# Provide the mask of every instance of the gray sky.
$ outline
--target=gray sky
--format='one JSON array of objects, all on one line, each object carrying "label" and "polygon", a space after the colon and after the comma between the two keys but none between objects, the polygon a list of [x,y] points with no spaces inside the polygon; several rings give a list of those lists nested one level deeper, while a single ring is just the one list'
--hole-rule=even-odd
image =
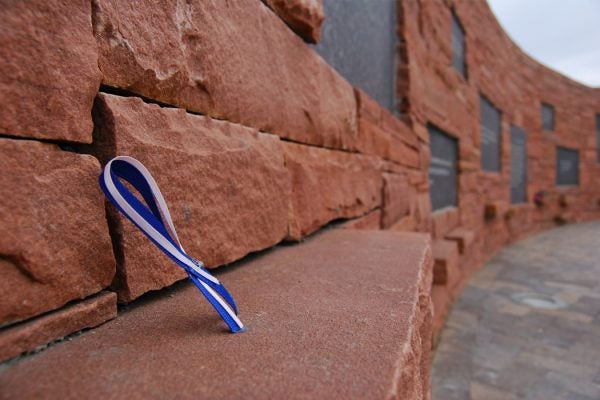
[{"label": "gray sky", "polygon": [[582,83],[596,87],[600,87],[600,0],[488,0],[491,7],[503,27],[511,37],[524,51],[537,60],[550,67]]}]

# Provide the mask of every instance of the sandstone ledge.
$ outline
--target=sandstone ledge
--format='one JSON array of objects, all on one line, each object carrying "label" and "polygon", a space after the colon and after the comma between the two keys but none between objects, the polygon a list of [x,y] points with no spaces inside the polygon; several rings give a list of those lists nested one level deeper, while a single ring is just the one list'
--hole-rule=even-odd
[{"label": "sandstone ledge", "polygon": [[0,362],[27,352],[33,351],[38,347],[43,346],[50,342],[86,328],[94,327],[117,316],[117,298],[114,292],[103,292],[55,311],[14,326],[0,330]]},{"label": "sandstone ledge", "polygon": [[431,323],[430,292],[432,262],[428,235],[389,232],[334,229],[317,235],[298,245],[280,247],[244,262],[239,267],[228,269],[218,276],[237,298],[243,320],[250,330],[236,336],[225,332],[225,327],[193,286],[187,284],[133,307],[114,320],[69,342],[59,344],[40,354],[24,359],[0,372],[0,385],[5,399],[58,398],[122,397],[151,399],[177,396],[183,398],[377,398],[428,399]]}]

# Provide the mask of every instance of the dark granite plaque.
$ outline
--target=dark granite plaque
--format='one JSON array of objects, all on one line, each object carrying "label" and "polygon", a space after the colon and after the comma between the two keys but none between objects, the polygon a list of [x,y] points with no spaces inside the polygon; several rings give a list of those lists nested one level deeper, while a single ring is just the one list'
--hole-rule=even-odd
[{"label": "dark granite plaque", "polygon": [[511,203],[522,203],[527,201],[527,159],[526,136],[524,130],[516,126],[511,126]]},{"label": "dark granite plaque", "polygon": [[597,144],[596,142],[597,148],[597,160],[600,164],[600,114],[597,114],[596,117],[596,128]]},{"label": "dark granite plaque", "polygon": [[542,126],[544,130],[548,130],[550,131],[554,130],[554,108],[551,104],[542,103],[541,108],[541,112]]},{"label": "dark granite plaque", "polygon": [[556,160],[556,185],[578,185],[579,181],[579,156],[577,150],[569,149],[562,147],[557,147]]},{"label": "dark granite plaque", "polygon": [[484,96],[480,96],[480,107],[481,145],[481,165],[483,170],[488,171],[499,172],[501,163],[501,147],[500,143],[501,133],[501,112],[489,102]]},{"label": "dark granite plaque", "polygon": [[431,197],[432,209],[435,210],[457,205],[457,166],[458,144],[457,140],[449,136],[435,127],[430,125],[428,128],[430,140],[431,160],[429,170],[430,194]]},{"label": "dark granite plaque", "polygon": [[395,0],[324,0],[324,7],[326,16],[321,31],[321,42],[315,46],[316,51],[331,65],[354,86],[360,88],[373,98],[381,105],[393,111],[395,107],[394,100],[394,69],[396,35]]},{"label": "dark granite plaque", "polygon": [[453,66],[462,76],[466,78],[465,50],[465,34],[463,29],[458,19],[454,13],[452,13],[452,39],[453,61]]}]

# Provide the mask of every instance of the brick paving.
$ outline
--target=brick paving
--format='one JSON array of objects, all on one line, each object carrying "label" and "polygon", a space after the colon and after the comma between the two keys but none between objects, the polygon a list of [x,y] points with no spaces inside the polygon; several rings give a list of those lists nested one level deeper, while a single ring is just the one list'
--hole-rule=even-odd
[{"label": "brick paving", "polygon": [[[433,369],[433,400],[481,399],[576,400],[600,400],[600,221],[557,228],[509,246],[501,251],[474,276],[455,303],[435,353]],[[558,302],[559,309],[541,309],[524,304],[514,297],[524,294],[550,296]]]}]

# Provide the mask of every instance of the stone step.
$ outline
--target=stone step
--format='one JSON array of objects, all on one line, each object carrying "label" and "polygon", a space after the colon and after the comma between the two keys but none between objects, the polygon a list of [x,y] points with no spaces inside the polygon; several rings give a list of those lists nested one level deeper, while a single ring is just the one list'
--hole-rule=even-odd
[{"label": "stone step", "polygon": [[432,213],[432,236],[436,239],[443,239],[446,234],[453,229],[458,226],[459,222],[459,213],[457,208],[448,208]]},{"label": "stone step", "polygon": [[433,285],[431,294],[433,310],[433,320],[432,324],[433,340],[436,344],[441,331],[444,326],[448,316],[453,299],[451,295],[450,291],[447,287],[439,285]]},{"label": "stone step", "polygon": [[460,254],[469,254],[470,247],[473,243],[475,239],[475,232],[464,227],[458,227],[446,234],[445,239],[457,242]]},{"label": "stone step", "polygon": [[331,229],[313,236],[300,244],[280,246],[224,269],[218,276],[235,297],[248,332],[234,335],[227,332],[226,327],[196,289],[188,283],[142,298],[112,321],[72,339],[55,345],[41,353],[18,360],[0,370],[0,385],[3,399],[64,398],[247,398],[379,398],[420,399],[429,398],[429,372],[431,341],[431,300],[432,258],[429,238],[425,234]]},{"label": "stone step", "polygon": [[452,240],[434,240],[432,246],[434,261],[434,268],[433,281],[434,285],[443,285],[451,288],[460,280],[459,259],[459,248],[457,242]]}]

